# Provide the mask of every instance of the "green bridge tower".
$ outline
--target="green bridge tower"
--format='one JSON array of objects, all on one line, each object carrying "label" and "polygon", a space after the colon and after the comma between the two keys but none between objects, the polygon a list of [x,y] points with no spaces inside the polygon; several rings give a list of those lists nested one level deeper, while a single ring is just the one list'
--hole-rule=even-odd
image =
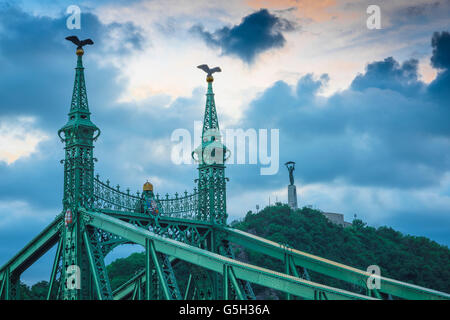
[{"label": "green bridge tower", "polygon": [[58,131],[58,135],[65,144],[64,175],[64,187],[63,206],[65,214],[65,227],[62,231],[62,249],[61,253],[63,270],[68,270],[61,273],[60,283],[63,299],[90,299],[90,279],[91,275],[89,266],[88,255],[83,244],[83,226],[79,212],[79,208],[91,208],[94,194],[93,186],[94,170],[93,143],[98,137],[101,131],[91,121],[87,97],[82,59],[84,52],[82,48],[77,48],[76,52],[77,58],[76,72],[68,122]]},{"label": "green bridge tower", "polygon": [[208,74],[206,80],[208,84],[202,134],[202,140],[201,144],[192,154],[193,158],[199,163],[198,168],[199,176],[198,180],[199,202],[199,218],[204,221],[207,216],[212,223],[222,224],[226,224],[227,219],[226,206],[226,189],[225,164],[228,149],[222,143],[212,85],[214,79],[212,75]]},{"label": "green bridge tower", "polygon": [[[226,181],[229,179],[225,177],[225,164],[228,149],[222,143],[212,84],[214,80],[209,68],[206,66],[208,74],[206,80],[208,85],[207,90],[203,126],[202,130],[201,145],[194,150],[192,154],[193,159],[198,163],[198,169],[199,177],[196,181],[198,184],[198,208],[197,219],[209,221],[212,224],[226,225],[227,221],[226,198]],[[209,285],[201,289],[202,295],[208,299],[219,299],[224,295],[221,291],[222,286],[221,281],[221,276],[212,272]],[[228,243],[224,243],[219,234],[212,229],[210,237],[207,246],[209,251],[226,254],[230,249]],[[211,287],[207,291],[206,287]],[[192,271],[199,268],[193,268]]]}]

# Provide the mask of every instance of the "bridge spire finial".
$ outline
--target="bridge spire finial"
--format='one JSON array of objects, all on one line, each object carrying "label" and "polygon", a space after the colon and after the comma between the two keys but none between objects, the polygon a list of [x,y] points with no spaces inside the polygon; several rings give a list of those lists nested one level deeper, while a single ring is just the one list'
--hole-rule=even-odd
[{"label": "bridge spire finial", "polygon": [[206,93],[207,98],[206,102],[204,120],[203,124],[202,137],[202,141],[207,133],[207,132],[212,130],[219,131],[219,126],[216,108],[215,103],[213,90],[212,86],[212,82],[214,81],[212,74],[216,72],[221,72],[221,67],[209,68],[207,64],[203,64],[196,67],[206,72],[207,74],[206,80],[208,84],[207,95]]},{"label": "bridge spire finial", "polygon": [[77,45],[76,53],[77,57],[77,65],[75,69],[76,70],[70,109],[68,116],[69,118],[67,124],[59,130],[58,135],[64,140],[61,136],[61,133],[67,131],[68,128],[81,125],[85,127],[88,127],[92,130],[98,132],[94,140],[98,137],[100,130],[91,122],[90,117],[91,114],[89,110],[88,102],[82,58],[84,54],[83,46],[88,45],[92,45],[93,41],[90,39],[86,39],[81,41],[75,36],[70,36],[65,38]]},{"label": "bridge spire finial", "polygon": [[81,41],[75,36],[70,36],[65,38],[77,45],[76,51],[77,59],[77,63],[75,79],[70,112],[72,115],[76,112],[84,114],[83,119],[88,118],[90,114],[89,109],[86,90],[85,84],[84,73],[84,69],[82,61],[82,57],[84,53],[83,46],[88,45],[92,45],[93,41],[90,39],[86,39]]}]

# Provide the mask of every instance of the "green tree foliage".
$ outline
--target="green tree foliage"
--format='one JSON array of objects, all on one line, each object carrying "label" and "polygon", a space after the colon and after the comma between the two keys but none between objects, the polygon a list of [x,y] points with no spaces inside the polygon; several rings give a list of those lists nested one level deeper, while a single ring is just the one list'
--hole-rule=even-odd
[{"label": "green tree foliage", "polygon": [[21,282],[20,285],[20,299],[25,300],[44,300],[47,298],[47,294],[49,286],[49,283],[46,281],[40,281],[30,287],[25,284],[26,283]]},{"label": "green tree foliage", "polygon": [[107,266],[107,272],[110,279],[112,291],[128,280],[144,268],[145,264],[145,253],[134,253],[129,256],[130,257],[117,259]]}]

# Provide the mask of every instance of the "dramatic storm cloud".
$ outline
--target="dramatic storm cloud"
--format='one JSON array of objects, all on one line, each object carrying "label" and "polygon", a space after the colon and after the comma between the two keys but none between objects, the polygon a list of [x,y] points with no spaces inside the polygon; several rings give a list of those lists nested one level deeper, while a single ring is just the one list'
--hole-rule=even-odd
[{"label": "dramatic storm cloud", "polygon": [[446,32],[438,33],[438,32],[433,35],[432,41],[433,51],[433,55],[431,59],[431,62],[434,67],[446,70],[450,68],[450,33]]},{"label": "dramatic storm cloud", "polygon": [[212,33],[205,31],[203,27],[198,25],[192,28],[192,32],[199,34],[208,45],[221,48],[223,54],[237,56],[248,63],[252,63],[258,54],[271,49],[283,47],[286,41],[283,32],[294,30],[294,25],[289,21],[272,14],[267,9],[262,9],[243,18],[241,23],[232,27],[224,27]]},{"label": "dramatic storm cloud", "polygon": [[[360,91],[369,88],[389,89],[405,93],[411,94],[420,90],[422,85],[418,80],[418,60],[414,59],[406,61],[401,65],[391,56],[383,61],[373,62],[367,66],[365,74],[356,76],[351,85],[352,89]],[[409,92],[405,92],[406,89]]]}]

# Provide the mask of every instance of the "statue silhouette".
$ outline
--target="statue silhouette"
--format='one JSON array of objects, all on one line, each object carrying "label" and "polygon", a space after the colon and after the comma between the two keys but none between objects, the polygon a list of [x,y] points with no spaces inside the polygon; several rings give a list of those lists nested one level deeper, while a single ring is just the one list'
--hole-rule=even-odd
[{"label": "statue silhouette", "polygon": [[289,173],[290,185],[294,185],[294,181],[293,172],[295,169],[295,162],[291,161],[287,162],[285,164],[287,168]]}]

